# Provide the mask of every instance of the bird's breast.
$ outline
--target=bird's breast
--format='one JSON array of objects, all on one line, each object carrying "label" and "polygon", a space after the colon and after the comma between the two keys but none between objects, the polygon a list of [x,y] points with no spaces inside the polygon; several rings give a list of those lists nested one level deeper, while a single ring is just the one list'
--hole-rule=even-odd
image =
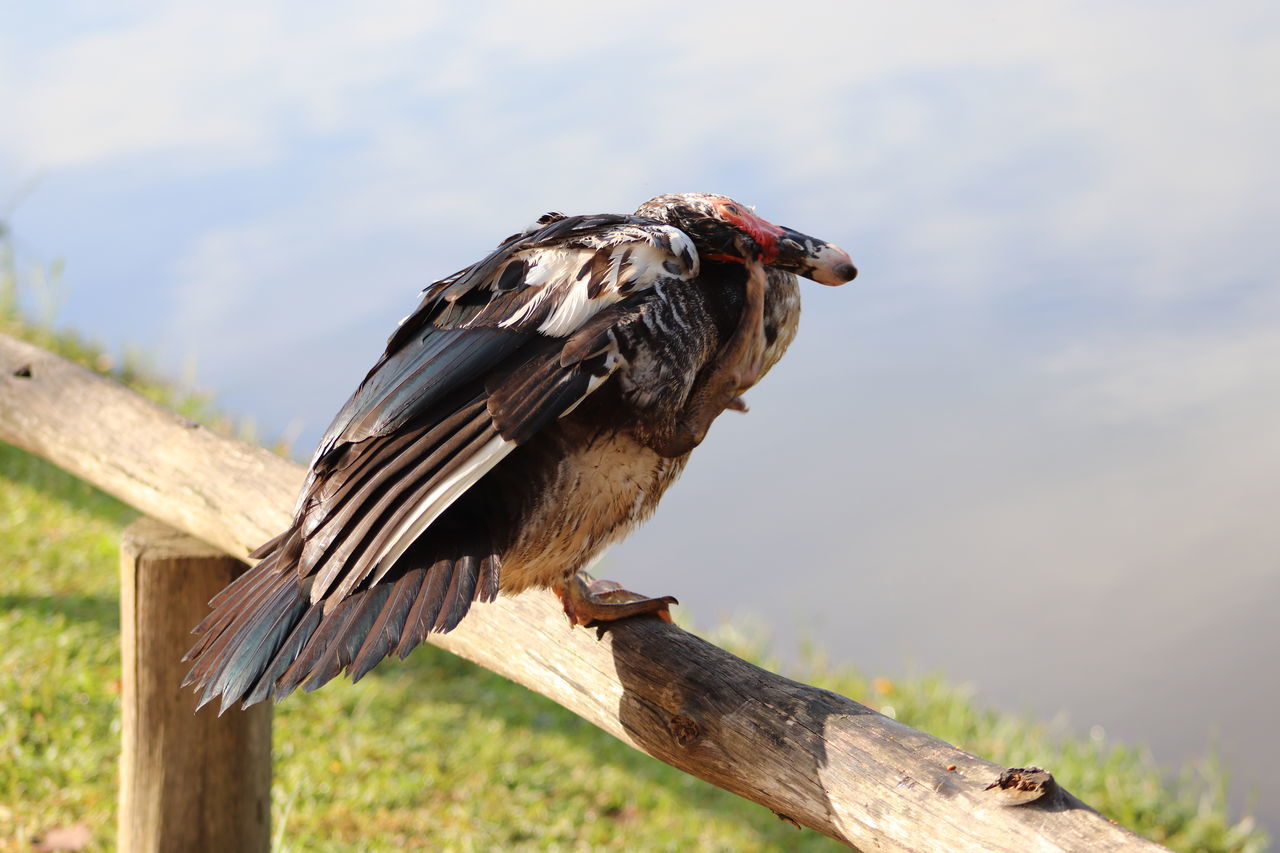
[{"label": "bird's breast", "polygon": [[652,514],[660,497],[683,469],[688,457],[664,459],[625,432],[596,429],[564,421],[527,451],[528,476],[542,481],[542,489],[531,483],[537,496],[524,505],[513,542],[502,557],[501,585],[504,592],[513,593],[532,587],[556,585],[591,562],[606,546],[624,537],[631,529]]}]

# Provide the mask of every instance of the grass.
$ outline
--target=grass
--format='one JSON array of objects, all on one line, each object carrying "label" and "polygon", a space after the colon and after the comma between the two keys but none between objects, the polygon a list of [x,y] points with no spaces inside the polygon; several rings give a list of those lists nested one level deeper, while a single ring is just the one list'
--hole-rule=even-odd
[{"label": "grass", "polygon": [[[404,850],[844,850],[828,839],[780,822],[768,811],[687,776],[629,748],[542,697],[430,646],[418,650],[403,664],[382,666],[358,685],[335,681],[316,694],[295,696],[276,707],[273,807],[275,848],[281,851]],[[0,444],[0,695],[0,851],[30,850],[33,837],[53,827],[83,824],[93,833],[88,850],[112,848],[119,732],[119,670],[117,552],[120,530],[136,516],[131,510],[54,467]],[[1139,749],[1103,743],[979,708],[964,691],[936,678],[899,682],[864,677],[814,657],[792,676],[862,700],[911,725],[1001,763],[1047,765],[1066,787],[1113,819],[1181,851],[1262,851],[1267,839],[1248,821],[1228,817],[1222,768],[1206,759],[1169,778]],[[20,334],[99,368],[112,368],[96,349],[73,336],[30,328],[16,310],[11,287],[0,278],[0,330]],[[162,401],[207,419],[207,401],[174,391],[134,364],[132,377]],[[722,631],[719,641],[760,661],[761,653]]]}]

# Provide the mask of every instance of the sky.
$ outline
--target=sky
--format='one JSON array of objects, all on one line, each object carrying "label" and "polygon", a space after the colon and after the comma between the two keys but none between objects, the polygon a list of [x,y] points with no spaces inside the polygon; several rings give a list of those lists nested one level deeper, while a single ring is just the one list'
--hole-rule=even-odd
[{"label": "sky", "polygon": [[660,192],[715,191],[755,205],[762,216],[843,246],[862,273],[846,288],[807,287],[801,332],[789,355],[749,397],[750,415],[725,414],[651,523],[607,556],[603,570],[650,594],[677,594],[699,626],[732,621],[790,656],[806,641],[874,675],[937,671],[973,685],[980,700],[1151,748],[1170,765],[1213,744],[1226,757],[1241,803],[1252,788],[1262,817],[1280,829],[1280,784],[1269,768],[1279,757],[1268,709],[1280,699],[1275,653],[1280,646],[1280,238],[1280,9],[1268,2],[1013,2],[540,4],[51,2],[0,1],[0,214],[28,271],[65,263],[61,278],[29,295],[32,307],[118,351],[137,348],[306,455],[424,285],[472,262],[543,211],[627,211]]}]

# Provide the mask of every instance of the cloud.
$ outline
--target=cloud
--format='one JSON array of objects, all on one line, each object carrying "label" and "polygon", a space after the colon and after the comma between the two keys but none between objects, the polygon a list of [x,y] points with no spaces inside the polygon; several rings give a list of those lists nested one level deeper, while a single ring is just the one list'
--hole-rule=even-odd
[{"label": "cloud", "polygon": [[295,126],[314,133],[331,130],[348,119],[348,105],[366,90],[401,73],[412,57],[395,49],[430,28],[436,15],[424,6],[380,3],[380,14],[346,19],[317,13],[312,7],[233,2],[218,5],[153,3],[135,5],[132,13],[82,32],[68,20],[69,34],[45,44],[26,44],[13,32],[6,40],[8,86],[4,87],[7,116],[16,132],[4,135],[0,149],[18,170],[88,167],[134,158],[195,158],[188,168],[207,170],[242,165],[278,155]]},{"label": "cloud", "polygon": [[1048,358],[1044,369],[1058,391],[1051,403],[1054,416],[1084,423],[1149,426],[1195,418],[1231,409],[1263,415],[1280,426],[1280,397],[1255,394],[1259,388],[1280,388],[1280,317],[1272,315],[1251,328],[1208,331],[1201,329],[1181,333],[1171,330],[1110,336],[1101,341],[1076,343]]},{"label": "cloud", "polygon": [[[714,180],[791,220],[798,214],[863,230],[890,216],[912,219],[901,251],[952,271],[949,280],[992,289],[1012,284],[991,275],[1013,229],[1048,254],[1095,256],[1126,269],[1128,286],[1159,299],[1214,285],[1209,271],[1231,271],[1241,253],[1207,248],[1265,237],[1259,226],[1280,187],[1280,166],[1269,154],[1280,124],[1280,101],[1255,85],[1280,73],[1276,30],[1259,4],[1239,3],[1232,14],[1160,5],[1123,7],[1100,17],[1067,3],[866,6],[796,2],[762,29],[757,19],[722,4],[652,4],[646,16],[601,8],[508,4],[458,12],[402,2],[349,16],[298,4],[241,2],[207,9],[196,4],[140,4],[120,19],[34,48],[11,35],[6,99],[15,131],[0,141],[0,160],[16,171],[135,165],[140,181],[163,180],[170,171],[223,171],[262,165],[287,172],[297,149],[326,143],[347,146],[336,188],[385,218],[398,218],[396,208],[444,206],[476,228],[547,204],[627,207],[652,193]],[[1018,219],[1009,219],[1010,193],[1017,195]]]}]

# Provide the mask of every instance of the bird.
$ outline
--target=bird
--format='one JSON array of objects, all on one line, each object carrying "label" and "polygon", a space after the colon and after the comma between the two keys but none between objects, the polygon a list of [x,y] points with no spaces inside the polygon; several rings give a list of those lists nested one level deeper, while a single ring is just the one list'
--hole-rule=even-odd
[{"label": "bird", "polygon": [[381,357],[333,420],[314,453],[289,527],[249,555],[260,561],[212,599],[210,613],[199,625],[184,686],[194,686],[200,706],[218,699],[221,711],[319,687],[344,671],[354,682],[391,654],[403,658],[433,632],[449,632],[477,605],[531,588],[552,588],[575,626],[646,615],[670,619],[671,596],[647,597],[589,577],[582,569],[649,516],[722,411],[747,411],[742,397],[780,358],[796,334],[800,303],[797,275],[833,287],[858,274],[848,254],[837,246],[770,222],[728,196],[706,193],[657,195],[629,214],[543,215],[478,262],[425,287],[417,308],[394,330]]}]

